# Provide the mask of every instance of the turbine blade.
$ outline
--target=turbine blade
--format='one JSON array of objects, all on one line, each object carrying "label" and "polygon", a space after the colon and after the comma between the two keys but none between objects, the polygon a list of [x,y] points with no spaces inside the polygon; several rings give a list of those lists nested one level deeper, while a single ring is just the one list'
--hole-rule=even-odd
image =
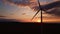
[{"label": "turbine blade", "polygon": [[56,7],[60,7],[60,1],[54,1],[56,2],[52,2],[44,5],[41,5],[42,10],[46,12],[48,10]]},{"label": "turbine blade", "polygon": [[31,20],[35,19],[34,18],[39,12],[41,8],[39,1],[39,0],[38,1],[39,9],[36,14],[35,14]]},{"label": "turbine blade", "polygon": [[40,10],[38,10],[36,14],[35,14],[31,20],[33,20],[35,16],[39,13]]},{"label": "turbine blade", "polygon": [[39,6],[39,10],[41,10],[42,12],[42,8],[40,4],[39,0],[38,1]]},{"label": "turbine blade", "polygon": [[41,8],[41,6],[39,0],[38,1],[39,8]]}]

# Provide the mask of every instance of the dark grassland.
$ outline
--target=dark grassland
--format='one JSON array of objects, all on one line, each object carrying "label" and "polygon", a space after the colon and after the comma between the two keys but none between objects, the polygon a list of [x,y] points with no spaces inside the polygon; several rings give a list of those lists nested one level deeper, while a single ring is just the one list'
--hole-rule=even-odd
[{"label": "dark grassland", "polygon": [[[41,23],[30,23],[26,22],[28,23],[16,22],[2,22],[4,23],[0,23],[0,31],[3,32],[21,32],[29,34],[30,32],[30,34],[35,33],[33,34],[37,33],[41,34],[41,27]],[[43,33],[42,34],[58,34],[59,33],[60,34],[60,23],[43,23],[42,26],[42,31]]]}]

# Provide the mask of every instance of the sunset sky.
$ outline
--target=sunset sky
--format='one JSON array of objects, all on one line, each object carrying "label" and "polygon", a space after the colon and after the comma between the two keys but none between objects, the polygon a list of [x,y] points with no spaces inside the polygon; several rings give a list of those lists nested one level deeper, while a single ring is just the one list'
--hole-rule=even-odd
[{"label": "sunset sky", "polygon": [[[37,11],[34,11],[33,7],[38,6],[37,0],[0,0],[0,19],[14,19],[20,21],[18,22],[39,22],[40,20],[40,14],[41,16],[40,11],[33,20],[34,21],[31,21],[32,17],[34,16]],[[59,22],[60,18],[57,16],[53,16],[49,14],[46,14],[43,10],[43,22],[47,22],[45,21],[50,22],[52,21],[50,20],[54,21],[58,22],[57,21]],[[48,3],[54,2],[59,0],[40,0],[41,5],[50,4]]]}]

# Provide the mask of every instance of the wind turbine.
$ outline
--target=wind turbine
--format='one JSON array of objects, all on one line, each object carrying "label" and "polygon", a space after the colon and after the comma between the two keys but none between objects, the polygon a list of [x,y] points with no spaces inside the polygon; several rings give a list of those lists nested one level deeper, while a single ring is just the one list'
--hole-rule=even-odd
[{"label": "wind turbine", "polygon": [[[53,12],[51,11],[52,12],[46,12],[47,10],[57,7],[60,7],[60,1],[53,2],[45,5],[40,5],[40,4],[39,0],[38,1],[39,9],[38,10],[31,20],[33,20],[36,15],[41,11],[41,23],[42,21],[42,11],[43,11],[47,13],[49,14]],[[53,13],[53,14],[54,14],[55,13]]]},{"label": "wind turbine", "polygon": [[43,34],[43,28],[42,17],[42,8],[40,4],[39,0],[38,1],[39,9],[38,10],[31,20],[33,20],[36,15],[41,11],[41,34]]},{"label": "wind turbine", "polygon": [[36,15],[41,11],[41,23],[42,21],[42,10],[39,0],[38,1],[39,9],[38,10],[31,20],[33,20]]}]

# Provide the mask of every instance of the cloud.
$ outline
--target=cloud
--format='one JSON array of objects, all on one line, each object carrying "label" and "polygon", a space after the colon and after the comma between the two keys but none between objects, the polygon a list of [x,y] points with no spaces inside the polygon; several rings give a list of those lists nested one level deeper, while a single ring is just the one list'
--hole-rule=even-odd
[{"label": "cloud", "polygon": [[5,16],[0,16],[1,17],[7,17]]},{"label": "cloud", "polygon": [[46,11],[46,13],[51,14],[56,16],[60,16],[60,7],[57,7],[49,11]]},{"label": "cloud", "polygon": [[[14,5],[21,6],[29,6],[30,8],[35,10],[35,11],[39,10],[40,6],[39,8],[38,4],[36,0],[5,0],[3,1]],[[49,4],[45,3],[46,2],[41,2],[41,4],[45,4],[44,3],[46,4],[45,5],[41,5],[42,9],[42,10],[49,14],[54,14],[60,16],[59,12],[60,14],[60,10],[58,9],[51,10],[50,12],[46,12],[48,10],[53,8],[60,7],[60,1],[57,1],[55,0],[56,2],[49,3]]]},{"label": "cloud", "polygon": [[20,22],[18,20],[14,19],[10,19],[0,18],[0,23],[4,23],[8,22],[6,23],[13,22]]},{"label": "cloud", "polygon": [[22,13],[22,15],[26,15],[26,13]]},{"label": "cloud", "polygon": [[[39,9],[37,0],[3,0],[4,3],[9,3],[11,5],[23,6],[26,7],[24,6],[29,6],[30,8],[35,10],[36,8],[36,10]],[[45,2],[40,2],[41,6],[42,5],[48,4]]]},{"label": "cloud", "polygon": [[14,4],[20,6],[28,6],[36,2],[33,0],[4,0],[5,4],[7,2],[11,4]]},{"label": "cloud", "polygon": [[3,0],[4,4],[7,4],[20,6],[24,7],[27,6],[31,8],[31,9],[35,9],[33,8],[35,7],[39,4],[37,4],[37,0]]},{"label": "cloud", "polygon": [[[56,16],[60,16],[60,1],[55,1],[57,2],[53,2],[45,5],[41,5],[42,10],[47,13],[50,14],[52,14]],[[38,10],[39,8],[40,7],[36,6],[32,8],[35,10]],[[53,8],[55,9],[52,9]],[[51,9],[53,10],[50,10]],[[49,11],[48,12],[48,10],[49,10]]]},{"label": "cloud", "polygon": [[[17,6],[29,6],[30,8],[35,9],[36,8],[36,9],[39,9],[38,5],[37,0],[3,0],[3,2],[11,4],[11,5],[17,5]],[[40,4],[45,6],[42,6],[42,8],[44,8],[44,9],[48,9],[48,7],[50,8],[49,5],[52,7],[51,5],[45,2],[40,2]],[[45,5],[46,4],[46,5]],[[48,6],[48,7],[47,7]]]},{"label": "cloud", "polygon": [[[57,2],[48,3],[50,4],[41,5],[42,10],[45,11],[56,7],[60,7],[60,1],[55,1]],[[39,6],[35,6],[35,7],[32,8],[36,10],[40,8]]]},{"label": "cloud", "polygon": [[[56,16],[60,16],[60,1],[56,1],[56,2],[51,3],[41,7],[43,8],[43,9],[46,13],[51,14]],[[51,9],[51,10],[50,11],[50,9]]]},{"label": "cloud", "polygon": [[60,1],[60,0],[52,0],[55,1]]}]

